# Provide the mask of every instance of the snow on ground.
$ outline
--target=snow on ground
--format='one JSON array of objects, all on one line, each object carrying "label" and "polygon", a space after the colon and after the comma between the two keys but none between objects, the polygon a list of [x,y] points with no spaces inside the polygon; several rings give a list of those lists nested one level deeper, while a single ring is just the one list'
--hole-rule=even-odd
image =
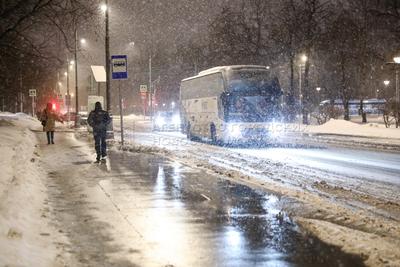
[{"label": "snow on ground", "polygon": [[37,148],[37,139],[30,129],[40,129],[41,125],[38,121],[25,114],[0,113],[0,167],[2,171],[0,181],[0,266],[63,266],[62,262],[57,255],[57,251],[52,242],[57,235],[48,224],[48,210],[45,205],[46,189],[42,180],[44,175],[38,165],[39,154]]},{"label": "snow on ground", "polygon": [[382,138],[387,138],[400,139],[400,129],[392,128],[385,128],[384,124],[375,123],[371,123],[361,124],[353,122],[343,120],[339,120],[331,119],[326,123],[322,125],[316,126],[311,126],[307,127],[307,132],[313,133],[332,134],[345,135],[354,136],[358,136]]}]

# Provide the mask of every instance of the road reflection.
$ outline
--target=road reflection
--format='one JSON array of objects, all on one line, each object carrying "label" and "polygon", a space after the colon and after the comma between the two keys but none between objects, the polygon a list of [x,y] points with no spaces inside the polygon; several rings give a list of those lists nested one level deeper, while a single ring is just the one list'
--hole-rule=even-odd
[{"label": "road reflection", "polygon": [[113,172],[130,171],[131,175],[115,176],[112,181],[114,185],[109,187],[113,190],[114,200],[125,199],[129,196],[136,197],[129,203],[117,203],[135,227],[140,231],[149,247],[142,250],[146,257],[177,266],[342,266],[362,266],[360,259],[342,253],[337,248],[329,247],[315,239],[299,232],[297,226],[281,211],[281,197],[257,190],[213,176],[201,170],[195,170],[175,162],[169,162],[155,156],[140,154],[132,154],[128,157],[122,153],[110,153]]}]

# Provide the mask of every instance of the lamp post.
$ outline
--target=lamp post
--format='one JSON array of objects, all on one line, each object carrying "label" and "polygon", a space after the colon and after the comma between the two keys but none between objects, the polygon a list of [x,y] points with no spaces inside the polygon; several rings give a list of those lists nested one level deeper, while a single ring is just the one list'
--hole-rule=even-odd
[{"label": "lamp post", "polygon": [[150,102],[150,121],[153,122],[153,98],[152,81],[152,62],[151,53],[149,56],[149,84]]},{"label": "lamp post", "polygon": [[307,57],[304,53],[301,57],[301,63],[299,65],[299,96],[300,114],[301,114],[303,103],[302,103],[303,98],[302,93],[302,68],[306,62],[308,58]]},{"label": "lamp post", "polygon": [[398,64],[400,64],[400,57],[395,57],[393,58],[395,65],[396,63],[395,74],[395,79],[396,101],[396,107],[398,108],[399,103],[400,103],[399,86],[399,75]]},{"label": "lamp post", "polygon": [[111,113],[110,84],[111,86],[110,79],[110,52],[109,23],[109,13],[108,0],[105,0],[105,4],[101,5],[101,9],[105,14],[105,54],[106,74],[106,99],[107,111]]},{"label": "lamp post", "polygon": [[320,95],[321,87],[316,87],[317,95],[318,107],[320,104],[321,100],[320,99]]}]

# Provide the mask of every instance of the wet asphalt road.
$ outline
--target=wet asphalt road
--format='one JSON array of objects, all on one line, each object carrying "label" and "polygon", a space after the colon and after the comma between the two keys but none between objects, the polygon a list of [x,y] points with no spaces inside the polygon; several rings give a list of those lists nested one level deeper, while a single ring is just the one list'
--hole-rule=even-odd
[{"label": "wet asphalt road", "polygon": [[[151,155],[115,152],[110,154],[111,170],[106,179],[98,181],[106,194],[110,196],[119,210],[146,242],[150,242],[153,256],[168,261],[169,266],[362,266],[361,259],[341,253],[337,248],[327,246],[314,238],[301,233],[298,228],[281,210],[282,203],[289,200],[216,177]],[[105,173],[105,167],[101,166]]]},{"label": "wet asphalt road", "polygon": [[[204,145],[215,150],[220,151],[228,150],[261,159],[270,159],[278,162],[289,163],[296,165],[306,166],[312,169],[330,173],[338,174],[342,176],[388,184],[400,190],[400,154],[393,152],[387,152],[368,150],[353,148],[346,148],[332,147],[322,144],[318,147],[309,147],[297,146],[289,140],[281,140],[278,144],[273,146],[256,147],[224,147]],[[173,150],[189,150],[194,149],[193,145],[199,145],[199,143],[187,141],[183,134],[171,132],[137,132],[133,133],[128,131],[126,134],[126,140],[146,145],[166,147]]]}]

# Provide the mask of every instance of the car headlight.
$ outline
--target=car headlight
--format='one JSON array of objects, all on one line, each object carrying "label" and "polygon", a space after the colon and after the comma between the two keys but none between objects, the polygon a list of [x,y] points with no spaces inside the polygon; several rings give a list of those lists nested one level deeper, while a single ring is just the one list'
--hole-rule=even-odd
[{"label": "car headlight", "polygon": [[155,124],[159,127],[163,126],[165,123],[165,121],[163,117],[157,117],[155,121]]},{"label": "car headlight", "polygon": [[179,115],[175,115],[174,117],[173,115],[172,122],[174,125],[179,125],[181,123],[180,116]]}]

